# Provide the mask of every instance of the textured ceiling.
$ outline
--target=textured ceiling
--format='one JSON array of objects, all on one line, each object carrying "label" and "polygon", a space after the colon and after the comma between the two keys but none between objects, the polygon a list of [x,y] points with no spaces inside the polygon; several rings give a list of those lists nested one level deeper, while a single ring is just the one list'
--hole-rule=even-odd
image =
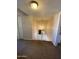
[{"label": "textured ceiling", "polygon": [[31,15],[35,16],[33,15],[38,16],[47,16],[45,15],[49,16],[47,15],[52,15],[61,11],[61,0],[34,0],[37,1],[39,5],[37,10],[35,10],[31,9],[29,5],[30,1],[33,1],[31,0],[17,0],[17,8],[24,12],[25,13],[29,15]]}]

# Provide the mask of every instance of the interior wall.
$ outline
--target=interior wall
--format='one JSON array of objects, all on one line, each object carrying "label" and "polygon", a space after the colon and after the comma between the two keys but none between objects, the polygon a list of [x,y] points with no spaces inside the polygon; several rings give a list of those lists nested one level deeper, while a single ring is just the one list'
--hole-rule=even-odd
[{"label": "interior wall", "polygon": [[32,21],[31,17],[25,14],[19,10],[17,12],[17,38],[20,39],[28,40],[32,39],[32,27],[31,22],[32,24],[31,19]]},{"label": "interior wall", "polygon": [[[53,22],[53,16],[49,17],[33,17],[32,24],[32,39],[39,40],[42,40],[51,41],[52,37],[50,36],[52,36],[52,32]],[[45,33],[45,35],[41,35],[43,34],[39,35],[38,33],[38,29],[39,31],[40,29],[44,31]],[[43,38],[41,39],[41,36],[44,37],[46,38],[44,40]]]},{"label": "interior wall", "polygon": [[59,30],[60,17],[60,12],[54,15],[54,24],[52,28],[53,33],[52,34],[52,41],[55,46],[56,46],[58,42],[56,42],[60,40],[61,39],[57,39],[58,30]]},{"label": "interior wall", "polygon": [[22,39],[23,38],[23,34],[22,21],[23,15],[18,9],[17,14],[17,39]]},{"label": "interior wall", "polygon": [[59,26],[58,27],[58,31],[56,41],[56,43],[61,43],[61,17],[60,19]]},{"label": "interior wall", "polygon": [[23,35],[25,40],[32,40],[32,21],[31,16],[23,16]]}]

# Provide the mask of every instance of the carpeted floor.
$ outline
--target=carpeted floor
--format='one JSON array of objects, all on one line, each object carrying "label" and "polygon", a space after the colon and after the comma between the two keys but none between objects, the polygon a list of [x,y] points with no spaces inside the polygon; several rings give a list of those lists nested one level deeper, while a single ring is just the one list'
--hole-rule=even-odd
[{"label": "carpeted floor", "polygon": [[60,46],[54,47],[56,46],[53,46],[52,42],[41,41],[35,40],[37,41],[33,40],[18,40],[17,43],[17,59],[61,59],[61,47]]}]

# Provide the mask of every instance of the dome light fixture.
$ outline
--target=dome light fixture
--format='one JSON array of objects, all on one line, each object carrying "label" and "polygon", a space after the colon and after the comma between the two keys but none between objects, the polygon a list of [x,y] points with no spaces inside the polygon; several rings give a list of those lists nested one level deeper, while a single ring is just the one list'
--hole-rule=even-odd
[{"label": "dome light fixture", "polygon": [[36,1],[32,1],[31,0],[30,5],[32,9],[37,9],[38,7],[38,3]]}]

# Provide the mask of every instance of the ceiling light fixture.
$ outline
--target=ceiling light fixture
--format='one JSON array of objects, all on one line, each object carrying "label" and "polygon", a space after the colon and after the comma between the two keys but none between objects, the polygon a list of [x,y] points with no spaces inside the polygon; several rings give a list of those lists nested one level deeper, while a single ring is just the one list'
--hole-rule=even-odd
[{"label": "ceiling light fixture", "polygon": [[38,7],[38,3],[35,1],[31,1],[30,5],[32,9],[37,9]]}]

